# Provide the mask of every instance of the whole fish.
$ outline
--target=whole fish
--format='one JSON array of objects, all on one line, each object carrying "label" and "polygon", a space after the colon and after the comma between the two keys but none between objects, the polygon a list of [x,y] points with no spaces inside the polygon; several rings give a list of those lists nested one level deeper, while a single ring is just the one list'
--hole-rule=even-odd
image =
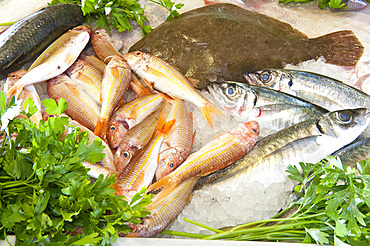
[{"label": "whole fish", "polygon": [[118,146],[117,150],[116,150],[114,158],[114,162],[116,169],[121,173],[129,163],[133,156],[139,152],[143,148],[146,146],[152,137],[158,121],[161,110],[157,110],[152,113],[145,118],[139,123],[134,126],[126,132]]},{"label": "whole fish", "polygon": [[146,117],[150,114],[158,109],[161,105],[163,101],[163,97],[158,94],[154,94],[136,98],[120,106],[113,114],[109,123],[109,128],[107,133],[107,137],[110,147],[113,149],[117,148],[123,137],[127,131],[140,122]]},{"label": "whole fish", "polygon": [[101,98],[101,89],[102,85],[103,73],[97,68],[89,63],[82,60],[78,60],[66,71],[68,76],[81,86],[96,102],[99,105],[101,105],[100,96]]},{"label": "whole fish", "polygon": [[102,61],[108,64],[112,56],[117,55],[121,56],[121,55],[118,50],[114,47],[110,38],[106,30],[102,29],[95,29],[92,33],[91,42],[94,50],[98,58]]},{"label": "whole fish", "polygon": [[50,6],[27,16],[20,20],[5,31],[0,34],[0,79],[3,79],[8,73],[16,70],[28,60],[36,56],[58,37],[69,29],[74,27],[83,23],[83,17],[81,9],[79,6],[72,4],[59,4]]},{"label": "whole fish", "polygon": [[191,149],[194,137],[193,128],[193,119],[191,113],[187,109],[182,99],[173,100],[166,119],[168,121],[175,119],[175,124],[170,131],[166,136],[162,144],[160,152],[159,157],[158,167],[156,171],[156,180],[159,180],[176,169],[178,167],[185,161],[189,154]]},{"label": "whole fish", "polygon": [[177,67],[185,75],[200,81],[195,85],[199,89],[204,89],[210,81],[221,81],[226,80],[243,81],[242,74],[246,71],[268,68],[281,68],[288,63],[293,64],[312,59],[316,59],[321,56],[325,57],[327,63],[343,66],[354,66],[360,58],[364,51],[362,45],[352,31],[346,30],[332,33],[315,38],[309,38],[288,24],[262,14],[250,11],[231,4],[220,3],[206,6],[185,13],[173,19],[163,23],[131,47],[130,51],[140,50],[162,58]]},{"label": "whole fish", "polygon": [[228,166],[238,160],[251,150],[257,141],[259,134],[259,124],[255,121],[251,121],[242,123],[230,130],[216,137],[196,152],[189,156],[184,163],[178,167],[175,171],[169,174],[153,184],[149,187],[148,191],[156,190],[162,188],[163,193],[166,194],[165,190],[170,191],[180,183],[186,179],[195,176],[204,176]]},{"label": "whole fish", "polygon": [[[28,98],[31,98],[37,108],[37,112],[30,117],[30,121],[38,125],[40,120],[42,120],[42,112],[41,101],[38,93],[33,85],[29,85],[24,87],[19,97],[23,100],[22,101],[21,105],[22,109],[26,111],[26,109],[24,105]],[[9,74],[3,88],[4,93],[5,93],[20,79],[28,72],[25,70],[19,70]],[[24,115],[20,115],[20,117],[27,117]]]},{"label": "whole fish", "polygon": [[178,99],[183,99],[196,105],[200,110],[210,126],[212,127],[213,116],[221,116],[224,114],[197,91],[187,77],[182,74],[176,67],[159,58],[148,53],[137,51],[124,54],[123,57],[127,60],[130,65],[132,70],[156,89]]},{"label": "whole fish", "polygon": [[165,116],[161,115],[156,128],[154,135],[150,141],[140,153],[134,157],[121,174],[118,178],[116,183],[114,186],[116,195],[124,195],[129,202],[133,195],[142,189],[142,187],[148,187],[151,183],[154,177],[155,173],[158,163],[158,158],[160,147],[163,141],[164,137],[169,131],[174,124],[175,120],[165,122]]},{"label": "whole fish", "polygon": [[131,70],[129,64],[120,56],[116,55],[111,58],[105,69],[102,81],[101,94],[102,106],[99,119],[96,125],[94,133],[98,136],[100,136],[103,140],[107,142],[107,136],[106,136],[109,126],[109,121],[112,114],[119,102],[123,100],[124,94],[130,85],[131,81]]},{"label": "whole fish", "polygon": [[321,115],[329,111],[309,102],[285,93],[266,88],[250,85],[245,83],[228,81],[226,82],[212,82],[208,87],[208,89],[217,102],[229,113],[238,120],[244,121],[255,120],[260,124],[260,128],[268,131],[268,132],[281,130],[304,120]]},{"label": "whole fish", "polygon": [[77,58],[88,42],[90,37],[91,28],[89,26],[85,25],[77,32],[72,36],[66,42],[39,65],[30,70],[27,74],[20,79],[13,87],[8,90],[7,96],[16,95],[17,98],[25,85],[32,84],[50,79],[56,76],[61,74],[69,68],[74,62]]},{"label": "whole fish", "polygon": [[[200,177],[196,176],[185,180],[182,182],[167,194],[165,196],[161,195],[162,199],[156,200],[149,204],[146,208],[151,213],[148,217],[143,219],[143,223],[137,224],[132,224],[132,231],[125,237],[151,237],[159,233],[165,229],[177,216],[184,208],[190,199],[192,194],[193,189]],[[159,192],[158,196],[161,194]]]},{"label": "whole fish", "polygon": [[80,123],[84,126],[93,131],[98,121],[100,112],[100,108],[90,96],[75,84],[75,82],[69,78],[66,74],[62,74],[52,79],[47,82],[47,89],[49,97],[57,101],[61,98],[65,99],[68,105],[68,107],[65,112],[69,116]]},{"label": "whole fish", "polygon": [[349,166],[356,167],[356,163],[367,159],[370,155],[370,138],[366,138],[362,139],[360,138],[355,141],[344,147],[331,154],[334,157],[339,157],[343,165]]},{"label": "whole fish", "polygon": [[264,70],[248,72],[244,74],[245,78],[248,83],[255,85],[262,86],[287,93],[311,102],[332,111],[342,109],[363,107],[370,108],[370,96],[360,90],[350,86],[338,80],[325,76],[314,73],[302,71],[285,69],[267,69],[269,70]]}]

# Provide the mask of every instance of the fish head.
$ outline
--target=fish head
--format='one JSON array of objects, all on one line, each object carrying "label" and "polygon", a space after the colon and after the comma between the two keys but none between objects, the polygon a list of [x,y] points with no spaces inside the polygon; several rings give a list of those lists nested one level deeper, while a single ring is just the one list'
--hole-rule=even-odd
[{"label": "fish head", "polygon": [[268,87],[268,88],[280,91],[285,91],[291,87],[292,85],[292,78],[288,71],[281,70],[277,69],[270,69],[268,70],[261,70],[249,72],[245,73],[244,76],[248,83],[254,85]]},{"label": "fish head", "polygon": [[5,93],[19,80],[28,72],[26,70],[20,69],[22,70],[18,70],[9,74],[8,74],[5,84],[4,82],[3,91]]},{"label": "fish head", "polygon": [[123,55],[123,57],[129,64],[132,70],[145,69],[146,66],[149,61],[150,57],[150,54],[140,51],[132,51],[134,52],[127,53]]},{"label": "fish head", "polygon": [[103,41],[108,42],[110,40],[110,36],[109,36],[107,31],[104,29],[96,29],[92,31],[91,40],[92,43],[94,43],[99,40],[99,41]]},{"label": "fish head", "polygon": [[183,155],[177,152],[175,148],[170,148],[165,151],[161,152],[159,156],[158,166],[156,172],[156,179],[157,181],[161,179],[172,172],[179,166],[184,162],[184,158],[182,158]]},{"label": "fish head", "polygon": [[90,36],[91,34],[91,27],[88,25],[82,25],[78,26],[72,29],[73,32],[85,32],[89,33]]},{"label": "fish head", "polygon": [[328,137],[332,139],[338,139],[346,144],[350,143],[360,135],[368,126],[370,122],[369,114],[366,113],[368,109],[362,108],[355,109],[351,109],[341,110],[330,112],[324,115],[317,120],[316,125],[321,134]]},{"label": "fish head", "polygon": [[124,135],[125,135],[129,128],[129,125],[125,119],[113,119],[110,123],[107,134],[107,138],[109,145],[112,149],[116,149],[121,141]]},{"label": "fish head", "polygon": [[67,73],[70,77],[74,74],[82,70],[82,69],[86,64],[86,62],[82,60],[78,60],[74,62],[71,67],[68,68],[66,72],[67,72]]},{"label": "fish head", "polygon": [[116,169],[121,171],[127,166],[135,152],[138,148],[130,143],[131,142],[121,142],[118,147],[116,152],[114,156],[114,164],[116,168]]},{"label": "fish head", "polygon": [[259,109],[255,108],[258,98],[257,92],[252,89],[245,86],[245,84],[237,82],[212,82],[208,87],[208,89],[211,94],[219,104],[223,108],[234,117],[244,119],[242,120],[247,120],[251,117],[255,117],[259,115]]}]

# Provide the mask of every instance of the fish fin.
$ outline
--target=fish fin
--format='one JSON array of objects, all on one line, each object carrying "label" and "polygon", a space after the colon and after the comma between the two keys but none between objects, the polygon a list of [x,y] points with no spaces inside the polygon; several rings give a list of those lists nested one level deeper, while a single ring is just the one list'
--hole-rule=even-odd
[{"label": "fish fin", "polygon": [[361,57],[364,51],[364,48],[361,43],[356,36],[351,30],[344,30],[340,31],[331,33],[315,38],[309,39],[315,41],[319,46],[320,54],[316,54],[319,56],[325,56],[326,62],[332,64],[342,66],[354,66],[358,61]]},{"label": "fish fin", "polygon": [[197,87],[198,86],[200,81],[196,79],[190,77],[186,77],[191,84],[195,87]]},{"label": "fish fin", "polygon": [[148,87],[149,87],[152,91],[154,87],[154,83],[150,83],[150,82],[143,78],[142,79]]},{"label": "fish fin", "polygon": [[133,74],[132,73],[131,88],[135,93],[136,93],[138,97],[140,97],[148,95],[153,94],[153,91],[151,91],[142,84],[137,77]]},{"label": "fish fin", "polygon": [[171,177],[172,176],[168,175],[166,176],[149,186],[147,192],[156,191],[156,190],[160,190],[160,191],[156,196],[155,198],[157,202],[158,201],[161,200],[161,199],[169,194],[177,184],[171,182]]},{"label": "fish fin", "polygon": [[101,119],[99,119],[96,125],[94,130],[94,134],[99,137],[106,142],[107,142],[106,133],[105,129],[107,124],[106,124],[107,122]]},{"label": "fish fin", "polygon": [[193,113],[191,112],[189,112],[189,114],[192,120],[195,119],[193,117]]},{"label": "fish fin", "polygon": [[220,117],[221,116],[228,118],[224,113],[210,102],[207,102],[200,110],[206,120],[211,127],[213,128],[213,125],[212,125],[214,118],[214,116]]},{"label": "fish fin", "polygon": [[167,122],[166,121],[166,116],[162,111],[159,117],[158,122],[159,123],[157,123],[155,131],[160,133],[164,135],[166,135],[171,129],[175,123],[176,120],[174,119]]},{"label": "fish fin", "polygon": [[24,85],[22,84],[18,85],[20,84],[16,84],[14,85],[6,92],[7,98],[12,98],[10,97],[15,96],[15,99],[18,100],[21,93],[24,87]]},{"label": "fish fin", "polygon": [[173,102],[175,99],[172,97],[166,94],[159,91],[156,91],[156,93],[157,93],[164,99],[170,102]]},{"label": "fish fin", "polygon": [[194,134],[193,132],[191,147],[193,145],[195,137],[196,131],[197,130],[194,130]]}]

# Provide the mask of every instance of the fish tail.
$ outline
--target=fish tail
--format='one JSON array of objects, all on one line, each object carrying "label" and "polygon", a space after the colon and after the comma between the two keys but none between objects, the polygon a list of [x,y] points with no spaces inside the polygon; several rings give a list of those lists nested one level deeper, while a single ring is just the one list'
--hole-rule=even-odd
[{"label": "fish tail", "polygon": [[164,135],[165,135],[170,131],[173,126],[175,122],[175,119],[174,119],[170,121],[166,122],[166,115],[162,112],[159,117],[157,125],[155,131],[160,133]]},{"label": "fish tail", "polygon": [[94,132],[95,135],[100,137],[101,138],[106,142],[106,134],[107,122],[105,120],[101,119],[99,119],[95,127]]},{"label": "fish tail", "polygon": [[319,53],[325,58],[327,63],[333,64],[341,66],[354,66],[358,61],[361,57],[364,51],[364,48],[361,43],[356,36],[351,30],[344,30],[340,31],[331,33],[315,38],[311,39],[318,43],[319,47]]},{"label": "fish tail", "polygon": [[211,127],[213,128],[213,126],[212,124],[214,120],[214,116],[220,117],[222,116],[228,118],[224,113],[210,102],[207,102],[200,110],[206,120]]},{"label": "fish tail", "polygon": [[177,184],[176,182],[171,182],[171,179],[169,175],[166,176],[154,183],[148,187],[148,191],[146,192],[156,191],[160,190],[160,192],[155,196],[155,200],[158,201],[165,197],[173,191]]},{"label": "fish tail", "polygon": [[148,88],[143,85],[137,77],[133,74],[132,73],[131,88],[139,97],[140,97],[153,94],[153,91],[148,89]]}]

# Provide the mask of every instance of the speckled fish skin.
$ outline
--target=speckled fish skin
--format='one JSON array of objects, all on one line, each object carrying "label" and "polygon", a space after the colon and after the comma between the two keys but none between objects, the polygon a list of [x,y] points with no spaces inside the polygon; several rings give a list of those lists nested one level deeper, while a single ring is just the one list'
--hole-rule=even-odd
[{"label": "speckled fish skin", "polygon": [[267,68],[283,68],[285,64],[296,64],[300,62],[324,56],[327,63],[343,66],[354,66],[362,55],[364,49],[352,31],[344,31],[329,34],[315,38],[308,39],[307,36],[294,29],[288,24],[264,15],[244,9],[232,4],[220,4],[210,5],[187,12],[162,24],[132,46],[129,51],[141,50],[162,58],[175,66],[185,75],[200,81],[195,87],[204,90],[209,82],[226,80],[243,81],[243,72]]},{"label": "speckled fish skin", "polygon": [[154,177],[155,173],[158,163],[158,158],[160,147],[162,143],[165,136],[174,124],[175,120],[165,122],[165,117],[160,118],[156,127],[156,131],[154,135],[150,141],[141,152],[133,158],[118,178],[116,184],[113,186],[115,190],[115,195],[124,195],[128,201],[131,201],[132,196],[139,191],[144,187],[148,187],[151,183]]},{"label": "speckled fish skin", "polygon": [[30,70],[27,74],[20,79],[13,87],[8,90],[7,96],[16,95],[17,98],[25,85],[27,85],[45,81],[61,74],[69,68],[74,62],[80,54],[83,49],[84,49],[90,38],[91,28],[86,25],[82,28],[71,37],[66,42],[39,65]]},{"label": "speckled fish skin", "polygon": [[136,98],[120,106],[113,114],[109,123],[109,128],[107,133],[107,137],[110,147],[113,149],[117,148],[123,137],[127,131],[140,122],[147,116],[158,109],[163,101],[163,97],[158,94],[154,94]]},{"label": "speckled fish skin", "polygon": [[163,187],[162,191],[171,190],[184,180],[194,176],[204,176],[228,166],[243,157],[256,143],[259,135],[259,124],[255,121],[251,121],[242,123],[230,130],[216,137],[196,152],[190,155],[183,164],[179,166],[176,170],[150,186],[148,191],[157,190]]},{"label": "speckled fish skin", "polygon": [[91,42],[94,50],[99,59],[107,64],[108,64],[111,58],[111,56],[116,55],[121,55],[118,51],[113,45],[111,40],[106,30],[104,29],[95,29],[92,33]]},{"label": "speckled fish skin", "polygon": [[77,60],[67,71],[68,76],[81,86],[96,102],[98,105],[102,105],[100,100],[103,74],[99,69],[85,61],[81,60]]},{"label": "speckled fish skin", "polygon": [[62,74],[48,81],[47,85],[47,89],[49,97],[54,99],[57,101],[61,98],[66,99],[68,106],[65,113],[73,119],[77,121],[91,130],[94,131],[96,125],[98,121],[100,112],[100,108],[90,96],[81,89],[77,87],[75,83],[65,74]]},{"label": "speckled fish skin", "polygon": [[269,69],[267,70],[252,71],[244,74],[245,78],[248,83],[269,88],[287,93],[296,96],[325,108],[331,111],[349,108],[354,108],[363,107],[370,108],[370,96],[360,90],[350,86],[336,79],[314,73],[303,71],[284,69]]},{"label": "speckled fish skin", "polygon": [[127,132],[123,137],[115,153],[114,158],[114,162],[116,169],[121,173],[129,163],[133,156],[139,152],[142,148],[146,146],[152,137],[160,115],[161,111],[159,108],[158,110],[152,113],[142,120],[144,121],[137,124],[127,131]]},{"label": "speckled fish skin", "polygon": [[331,155],[334,157],[339,157],[343,165],[355,167],[357,163],[363,160],[366,160],[370,155],[370,138],[366,138],[362,139],[360,138],[355,141],[344,147],[338,150]]},{"label": "speckled fish skin", "polygon": [[274,175],[274,180],[285,180],[287,175],[285,171],[288,165],[296,165],[300,162],[316,163],[340,148],[348,144],[357,138],[366,128],[369,124],[370,120],[365,108],[361,108],[329,112],[316,118],[309,119],[270,135],[258,141],[252,150],[245,156],[228,167],[200,179],[197,185],[196,189],[206,186],[220,186],[227,190],[231,188],[235,182],[253,182],[255,177],[265,176],[264,186],[269,187],[269,175]]},{"label": "speckled fish skin", "polygon": [[187,179],[174,188],[171,192],[165,195],[166,196],[161,195],[162,199],[153,201],[152,203],[147,206],[147,211],[150,211],[151,213],[148,217],[143,219],[143,223],[133,225],[133,230],[125,237],[151,237],[159,233],[165,229],[181,212],[184,208],[190,199],[192,194],[193,189],[200,177],[190,177],[192,178]]},{"label": "speckled fish skin", "polygon": [[159,180],[165,176],[173,171],[183,163],[188,156],[190,152],[192,146],[194,133],[193,132],[193,120],[191,115],[188,111],[182,99],[177,99],[172,101],[172,105],[167,115],[167,121],[174,119],[176,120],[175,124],[170,131],[166,136],[161,147],[159,158],[158,167],[156,171],[156,180]]},{"label": "speckled fish skin", "polygon": [[207,87],[211,94],[223,109],[232,115],[232,116],[241,121],[255,120],[260,124],[260,128],[264,131],[267,130],[269,133],[283,129],[307,119],[321,115],[328,112],[328,110],[301,99],[285,93],[266,88],[238,82],[226,81],[228,82],[213,82]]},{"label": "speckled fish skin", "polygon": [[[25,17],[10,27],[0,35],[0,79],[6,78],[8,72],[12,72],[20,68],[26,61],[31,59],[41,52],[43,50],[58,37],[69,29],[81,24],[83,21],[83,15],[80,7],[72,4],[59,4],[57,5],[49,6],[39,11]],[[6,11],[4,8],[2,11]]]},{"label": "speckled fish skin", "polygon": [[100,136],[103,140],[107,142],[107,137],[106,135],[108,130],[110,118],[115,108],[118,106],[119,102],[123,100],[124,94],[130,85],[131,81],[131,70],[129,64],[120,56],[114,55],[106,67],[103,76],[102,83],[101,96],[102,102],[102,106],[99,119],[95,128],[94,133],[98,136]]},{"label": "speckled fish skin", "polygon": [[208,123],[212,127],[213,118],[223,116],[223,113],[204,97],[201,93],[197,91],[187,77],[182,74],[178,69],[169,63],[157,57],[145,52],[135,51],[123,55],[130,65],[132,70],[138,75],[152,85],[152,87],[175,98],[184,100],[192,103],[197,106]]}]

